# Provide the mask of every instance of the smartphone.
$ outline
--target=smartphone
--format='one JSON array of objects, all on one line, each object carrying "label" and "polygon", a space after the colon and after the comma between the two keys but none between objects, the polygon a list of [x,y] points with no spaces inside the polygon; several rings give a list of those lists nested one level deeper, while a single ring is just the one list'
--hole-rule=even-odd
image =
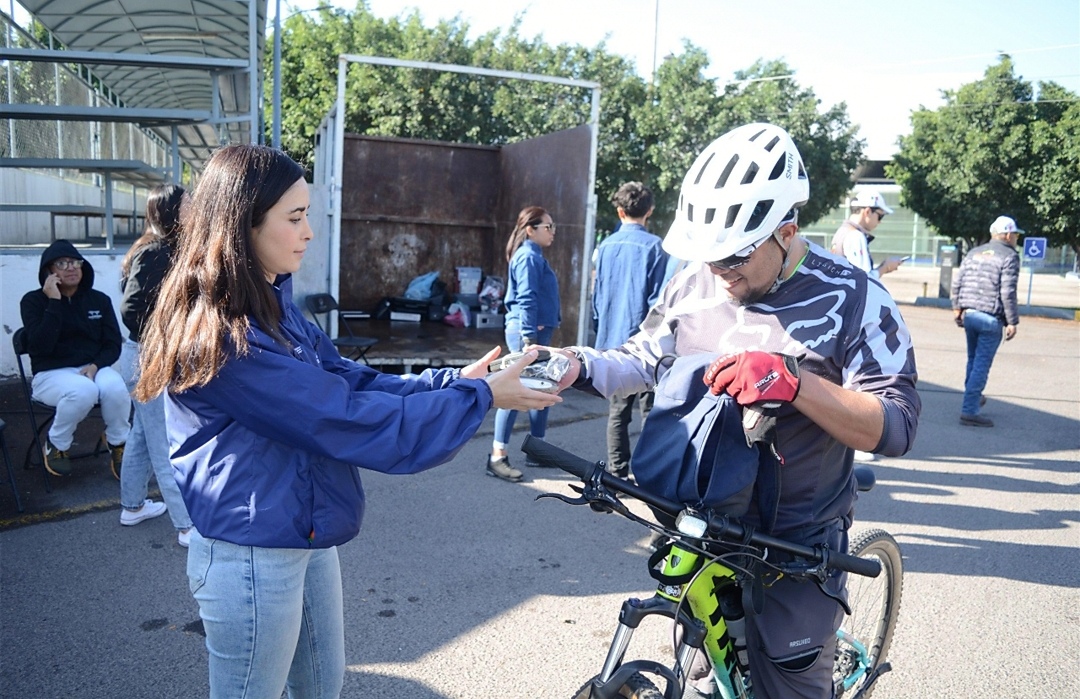
[{"label": "smartphone", "polygon": [[904,262],[908,261],[912,259],[912,256],[905,256],[900,258],[900,262]]}]

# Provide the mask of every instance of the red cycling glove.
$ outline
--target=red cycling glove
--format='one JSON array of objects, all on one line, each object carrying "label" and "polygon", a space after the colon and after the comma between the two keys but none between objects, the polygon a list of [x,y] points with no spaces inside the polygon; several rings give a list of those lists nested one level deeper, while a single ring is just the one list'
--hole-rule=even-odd
[{"label": "red cycling glove", "polygon": [[787,355],[757,351],[751,351],[719,358],[710,365],[704,376],[704,383],[708,385],[712,394],[717,395],[726,391],[742,406],[764,402],[788,403],[796,399],[800,386],[800,376],[797,358]]}]

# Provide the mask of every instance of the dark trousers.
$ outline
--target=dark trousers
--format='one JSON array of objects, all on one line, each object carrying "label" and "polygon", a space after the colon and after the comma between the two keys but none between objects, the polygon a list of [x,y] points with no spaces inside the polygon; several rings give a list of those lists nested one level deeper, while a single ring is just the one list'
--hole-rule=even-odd
[{"label": "dark trousers", "polygon": [[643,424],[652,407],[654,394],[652,391],[635,394],[624,397],[613,397],[609,399],[609,417],[607,429],[608,470],[613,472],[629,468],[631,455],[629,428],[632,421],[634,404],[638,402]]}]

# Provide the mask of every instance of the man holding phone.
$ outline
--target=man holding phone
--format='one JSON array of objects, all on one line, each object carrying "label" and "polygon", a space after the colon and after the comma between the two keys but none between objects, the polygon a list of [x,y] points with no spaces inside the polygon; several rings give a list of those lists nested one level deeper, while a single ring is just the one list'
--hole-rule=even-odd
[{"label": "man holding phone", "polygon": [[123,378],[111,367],[120,357],[122,338],[110,297],[94,288],[94,268],[69,241],[61,239],[51,244],[42,254],[39,272],[41,287],[25,294],[21,301],[21,315],[33,373],[32,386],[33,398],[57,408],[44,448],[45,468],[55,476],[67,476],[73,471],[69,452],[77,426],[99,401],[106,428],[103,436],[110,451],[113,476],[118,477],[130,424],[131,400]]},{"label": "man holding phone", "polygon": [[892,257],[875,267],[874,263],[869,251],[869,244],[875,238],[872,234],[885,216],[894,212],[887,206],[881,194],[875,190],[863,189],[849,203],[849,218],[843,222],[834,235],[831,247],[832,253],[844,257],[854,266],[861,269],[873,278],[878,279],[883,275],[894,271],[910,257]]},{"label": "man holding phone", "polygon": [[[849,203],[849,218],[843,222],[834,235],[831,248],[832,252],[847,259],[853,266],[862,270],[871,278],[878,279],[883,275],[894,271],[910,257],[888,258],[876,268],[869,250],[869,244],[875,238],[872,234],[885,216],[894,212],[886,203],[882,195],[877,190],[863,189]],[[872,452],[855,450],[854,457],[856,461],[865,462],[875,461],[876,457]]]}]

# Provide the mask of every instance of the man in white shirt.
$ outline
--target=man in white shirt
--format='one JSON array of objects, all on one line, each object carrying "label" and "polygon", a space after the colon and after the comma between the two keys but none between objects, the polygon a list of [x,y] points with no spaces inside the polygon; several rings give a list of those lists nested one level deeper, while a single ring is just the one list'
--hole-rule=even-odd
[{"label": "man in white shirt", "polygon": [[[889,258],[876,268],[867,246],[875,238],[872,234],[885,215],[892,214],[893,210],[886,204],[882,195],[876,190],[863,189],[849,203],[850,217],[843,222],[834,235],[830,251],[845,258],[854,266],[864,271],[872,278],[879,279],[883,275],[896,270],[904,260],[897,258]],[[868,462],[876,459],[873,453],[855,450],[856,461]]]},{"label": "man in white shirt", "polygon": [[831,250],[834,254],[844,257],[854,266],[861,269],[873,278],[878,279],[882,275],[895,271],[904,260],[893,257],[875,267],[868,248],[870,242],[874,239],[873,232],[885,216],[894,213],[877,190],[861,190],[849,203],[850,215],[837,230],[832,241]]}]

